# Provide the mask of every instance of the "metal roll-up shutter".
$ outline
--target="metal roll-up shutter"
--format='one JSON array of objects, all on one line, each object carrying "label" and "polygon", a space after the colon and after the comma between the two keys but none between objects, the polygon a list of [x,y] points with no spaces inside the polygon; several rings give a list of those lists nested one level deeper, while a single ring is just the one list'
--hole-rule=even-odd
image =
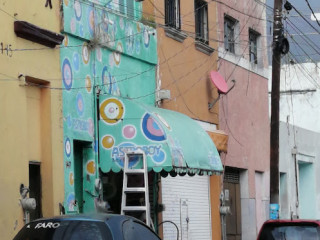
[{"label": "metal roll-up shutter", "polygon": [[[161,179],[162,185],[162,201],[165,206],[165,210],[163,213],[163,221],[172,221],[178,226],[179,230],[180,240],[192,240],[190,239],[205,240],[212,239],[211,228],[211,216],[209,184],[209,176],[195,176],[191,177],[186,175],[182,177],[167,177]],[[173,224],[169,223],[163,224],[164,234],[164,240],[177,240],[176,230]]]}]

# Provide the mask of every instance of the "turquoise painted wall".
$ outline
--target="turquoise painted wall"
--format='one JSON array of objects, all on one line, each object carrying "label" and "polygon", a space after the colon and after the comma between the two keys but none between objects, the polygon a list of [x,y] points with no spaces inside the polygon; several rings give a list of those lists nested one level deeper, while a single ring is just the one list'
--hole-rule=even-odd
[{"label": "turquoise painted wall", "polygon": [[314,164],[310,163],[307,163],[299,161],[299,200],[299,217],[303,219],[315,219],[316,217],[316,189],[315,182],[316,184],[315,177],[314,168]]},{"label": "turquoise painted wall", "polygon": [[[79,177],[82,173],[84,181],[80,184],[83,190],[82,197],[88,207],[84,207],[84,213],[93,210],[94,202],[98,194],[94,187],[94,183],[98,176],[98,149],[96,109],[96,93],[133,98],[146,104],[155,105],[155,71],[157,62],[156,39],[156,33],[154,29],[133,20],[139,19],[141,11],[141,3],[135,2],[135,17],[116,14],[112,11],[119,11],[119,1],[89,1],[63,0],[63,22],[65,38],[61,51],[61,68],[63,85],[63,118],[64,134],[65,198],[65,207],[67,212],[78,212],[80,204],[77,195],[82,194],[74,187],[80,183]],[[84,145],[74,143],[80,140]],[[121,9],[124,13],[127,11]]]}]

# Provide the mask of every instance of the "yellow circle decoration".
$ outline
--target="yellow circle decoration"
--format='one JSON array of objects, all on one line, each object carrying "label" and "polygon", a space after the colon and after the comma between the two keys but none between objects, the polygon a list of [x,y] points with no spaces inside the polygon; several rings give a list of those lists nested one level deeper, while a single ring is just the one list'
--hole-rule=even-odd
[{"label": "yellow circle decoration", "polygon": [[82,58],[84,63],[87,64],[88,64],[88,63],[90,59],[90,54],[89,49],[87,43],[84,43],[82,47]]},{"label": "yellow circle decoration", "polygon": [[114,143],[114,138],[112,137],[113,136],[107,135],[103,137],[102,140],[102,145],[104,148],[109,149],[113,147]]},{"label": "yellow circle decoration", "polygon": [[118,67],[119,63],[120,65],[121,58],[121,54],[123,51],[123,47],[121,42],[118,42],[117,47],[117,51],[113,52],[113,55],[114,61]]},{"label": "yellow circle decoration", "polygon": [[74,184],[74,177],[73,172],[70,172],[69,175],[69,182],[70,186],[73,186]]},{"label": "yellow circle decoration", "polygon": [[88,160],[86,167],[87,173],[92,175],[95,174],[95,164],[94,160],[90,160],[89,162]]},{"label": "yellow circle decoration", "polygon": [[92,84],[91,79],[89,75],[87,75],[85,81],[85,85],[88,92],[91,92],[92,86]]},{"label": "yellow circle decoration", "polygon": [[124,109],[123,104],[122,102],[115,98],[108,98],[110,99],[106,99],[100,106],[100,114],[102,119],[108,124],[114,124],[118,122],[122,119],[124,113]]},{"label": "yellow circle decoration", "polygon": [[137,30],[140,34],[141,30],[140,23],[137,23]]},{"label": "yellow circle decoration", "polygon": [[68,46],[69,40],[68,36],[66,34],[63,41],[63,43],[65,47]]},{"label": "yellow circle decoration", "polygon": [[65,5],[68,6],[69,4],[69,0],[64,0]]}]

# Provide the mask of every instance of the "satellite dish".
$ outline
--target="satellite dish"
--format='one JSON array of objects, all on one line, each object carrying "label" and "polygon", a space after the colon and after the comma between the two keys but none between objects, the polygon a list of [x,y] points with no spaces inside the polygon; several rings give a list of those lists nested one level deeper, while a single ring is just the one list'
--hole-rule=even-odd
[{"label": "satellite dish", "polygon": [[213,100],[213,102],[209,102],[208,105],[209,110],[214,106],[216,102],[220,99],[220,95],[222,94],[226,94],[228,93],[234,88],[236,80],[230,80],[233,82],[233,86],[229,89],[227,84],[223,77],[217,72],[215,71],[211,71],[210,73],[210,77],[212,82],[218,90],[219,95],[217,99]]},{"label": "satellite dish", "polygon": [[224,93],[224,94],[228,92],[228,86],[226,82],[222,76],[216,71],[211,71],[210,73],[210,77],[212,82],[216,87],[220,93]]}]

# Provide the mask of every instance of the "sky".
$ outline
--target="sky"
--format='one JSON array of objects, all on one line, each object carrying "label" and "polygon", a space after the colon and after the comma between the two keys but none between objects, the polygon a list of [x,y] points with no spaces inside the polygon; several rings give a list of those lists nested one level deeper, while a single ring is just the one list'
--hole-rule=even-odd
[{"label": "sky", "polygon": [[[320,62],[320,0],[290,0],[290,2],[294,8],[289,11],[284,11],[283,17],[284,33],[285,37],[289,40],[290,46],[290,53],[283,57],[283,63],[290,62],[300,63],[311,62]],[[273,12],[274,0],[267,0],[266,4],[267,6],[267,15],[268,19],[273,21]],[[270,45],[272,41],[272,23],[268,21],[267,35],[271,35],[268,39]],[[314,17],[307,3],[308,2],[316,17]],[[319,23],[317,23],[316,18],[317,18]],[[270,59],[270,54],[269,55],[269,61]],[[282,2],[285,3],[285,0]]]}]

